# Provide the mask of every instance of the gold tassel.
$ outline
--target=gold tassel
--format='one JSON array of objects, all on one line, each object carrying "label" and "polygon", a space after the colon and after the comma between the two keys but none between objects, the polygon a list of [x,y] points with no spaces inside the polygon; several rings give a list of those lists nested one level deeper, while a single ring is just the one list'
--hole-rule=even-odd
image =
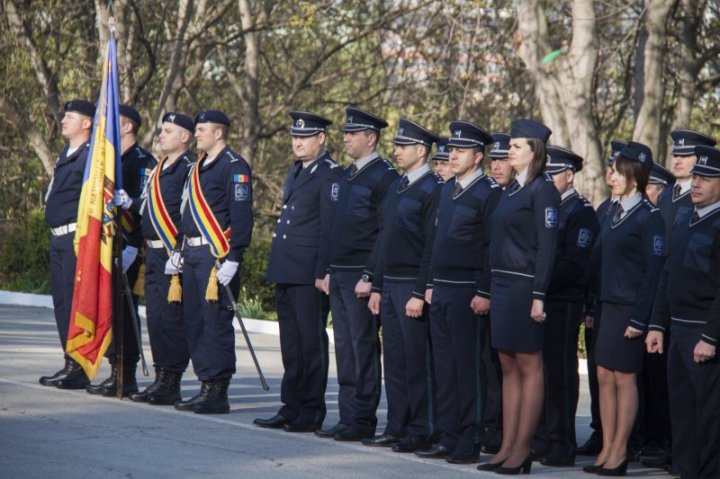
[{"label": "gold tassel", "polygon": [[182,288],[178,274],[176,274],[171,276],[171,279],[169,288],[167,298],[168,303],[173,304],[180,304],[182,301]]},{"label": "gold tassel", "polygon": [[145,269],[144,257],[140,257],[138,260],[142,261],[140,266],[138,270],[138,276],[133,288],[133,294],[139,296],[144,296]]},{"label": "gold tassel", "polygon": [[206,292],[205,298],[207,302],[212,303],[218,302],[218,291],[217,270],[217,266],[213,266],[211,270]]}]

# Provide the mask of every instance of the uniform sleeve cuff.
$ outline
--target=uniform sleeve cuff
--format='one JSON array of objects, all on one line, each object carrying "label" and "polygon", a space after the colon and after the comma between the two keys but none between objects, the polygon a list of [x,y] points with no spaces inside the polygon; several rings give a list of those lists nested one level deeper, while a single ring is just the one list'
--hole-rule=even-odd
[{"label": "uniform sleeve cuff", "polygon": [[482,290],[477,289],[479,290],[476,290],[476,295],[482,297],[486,299],[490,299],[491,296],[490,293]]},{"label": "uniform sleeve cuff", "polygon": [[638,321],[634,319],[630,319],[630,326],[641,331],[643,331],[646,329],[646,325],[642,322]]},{"label": "uniform sleeve cuff", "polygon": [[418,299],[424,300],[425,297],[424,294],[416,291],[412,291],[411,296]]},{"label": "uniform sleeve cuff", "polygon": [[546,298],[546,296],[544,292],[540,292],[534,291],[532,293],[533,299],[543,300],[543,302]]},{"label": "uniform sleeve cuff", "polygon": [[647,328],[651,331],[656,331],[663,332],[663,333],[667,330],[662,326],[654,324],[652,324]]},{"label": "uniform sleeve cuff", "polygon": [[701,336],[703,341],[704,341],[714,346],[717,346],[718,340],[710,337],[705,334],[702,334]]}]

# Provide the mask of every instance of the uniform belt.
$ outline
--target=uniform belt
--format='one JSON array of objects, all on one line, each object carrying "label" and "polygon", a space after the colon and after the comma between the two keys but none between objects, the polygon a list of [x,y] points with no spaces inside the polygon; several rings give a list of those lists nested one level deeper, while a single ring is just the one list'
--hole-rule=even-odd
[{"label": "uniform belt", "polygon": [[158,239],[159,240],[145,240],[147,247],[155,249],[159,249],[164,247],[163,241]]},{"label": "uniform belt", "polygon": [[193,247],[210,244],[207,241],[204,236],[200,236],[198,237],[186,237],[186,244]]},{"label": "uniform belt", "polygon": [[77,227],[77,223],[69,223],[69,224],[58,226],[60,227],[52,228],[50,230],[51,234],[56,237],[65,235],[76,231]]}]

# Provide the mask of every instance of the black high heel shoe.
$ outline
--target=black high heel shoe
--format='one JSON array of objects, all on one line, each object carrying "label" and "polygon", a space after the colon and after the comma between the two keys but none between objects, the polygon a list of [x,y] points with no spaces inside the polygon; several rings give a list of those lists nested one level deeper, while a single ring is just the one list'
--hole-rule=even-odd
[{"label": "black high heel shoe", "polygon": [[603,476],[610,476],[617,477],[626,475],[628,463],[627,457],[620,465],[612,469],[608,469],[603,467],[598,471],[598,475]]},{"label": "black high heel shoe", "polygon": [[532,464],[532,460],[529,456],[522,464],[516,467],[505,467],[503,466],[496,469],[495,472],[496,474],[507,475],[518,475],[522,469],[522,474],[529,474],[531,469]]},{"label": "black high heel shoe", "polygon": [[604,464],[605,463],[596,465],[595,464],[583,466],[583,471],[586,473],[597,473],[603,468]]},{"label": "black high heel shoe", "polygon": [[488,462],[477,466],[477,470],[483,471],[487,471],[491,472],[496,470],[502,467],[504,461],[503,461],[496,463],[492,463]]}]

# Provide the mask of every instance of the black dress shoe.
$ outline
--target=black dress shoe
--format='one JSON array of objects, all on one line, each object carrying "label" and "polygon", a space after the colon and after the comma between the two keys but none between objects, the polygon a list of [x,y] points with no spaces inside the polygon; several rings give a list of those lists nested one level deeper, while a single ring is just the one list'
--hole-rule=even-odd
[{"label": "black dress shoe", "polygon": [[610,469],[603,467],[599,470],[597,474],[601,476],[610,476],[614,477],[625,476],[626,474],[628,463],[628,459],[625,459],[620,465],[614,468]]},{"label": "black dress shoe", "polygon": [[444,459],[449,463],[456,464],[471,464],[478,463],[480,455],[479,452],[475,451],[460,453],[455,451]]},{"label": "black dress shoe", "polygon": [[603,468],[604,464],[605,463],[596,465],[595,464],[583,466],[583,471],[586,473],[597,473]]},{"label": "black dress shoe", "polygon": [[503,465],[504,461],[496,463],[492,463],[488,462],[477,466],[477,470],[489,472],[493,472],[500,468]]},{"label": "black dress shoe", "polygon": [[277,414],[267,419],[259,418],[254,419],[253,424],[254,424],[260,427],[274,429],[280,429],[292,422],[287,418],[279,414]]},{"label": "black dress shoe", "polygon": [[552,454],[549,454],[540,460],[541,464],[545,466],[554,467],[575,467],[575,458],[571,456],[556,455]]},{"label": "black dress shoe", "polygon": [[644,467],[650,468],[667,469],[668,463],[667,456],[663,455],[662,456],[654,457],[642,460],[641,463]]},{"label": "black dress shoe", "polygon": [[600,434],[593,433],[590,437],[584,444],[577,448],[576,453],[577,455],[590,456],[598,455],[602,448],[602,438]]},{"label": "black dress shoe", "polygon": [[522,471],[523,474],[530,474],[532,464],[532,460],[529,456],[522,464],[516,467],[510,467],[502,466],[495,470],[495,474],[508,475],[518,475]]},{"label": "black dress shoe", "polygon": [[334,438],[334,436],[345,429],[349,427],[348,425],[341,423],[337,423],[336,425],[330,428],[326,429],[318,429],[314,432],[318,437],[329,438]]},{"label": "black dress shoe", "polygon": [[381,447],[391,447],[396,444],[402,441],[402,438],[387,433],[383,433],[382,435],[375,436],[371,438],[367,438],[362,440],[362,444],[366,446]]},{"label": "black dress shoe", "polygon": [[334,440],[344,442],[359,442],[365,439],[373,438],[374,434],[374,431],[364,431],[352,426],[350,426],[339,432],[333,436]]},{"label": "black dress shoe", "polygon": [[304,433],[314,432],[318,430],[319,424],[302,421],[297,420],[290,423],[287,423],[281,427],[285,432]]},{"label": "black dress shoe", "polygon": [[453,453],[453,449],[439,444],[437,444],[426,450],[416,450],[415,453],[418,457],[433,459],[441,459],[447,457]]},{"label": "black dress shoe", "polygon": [[409,436],[392,446],[392,451],[399,453],[411,453],[417,451],[429,450],[432,446],[432,440],[429,438],[418,436]]}]

